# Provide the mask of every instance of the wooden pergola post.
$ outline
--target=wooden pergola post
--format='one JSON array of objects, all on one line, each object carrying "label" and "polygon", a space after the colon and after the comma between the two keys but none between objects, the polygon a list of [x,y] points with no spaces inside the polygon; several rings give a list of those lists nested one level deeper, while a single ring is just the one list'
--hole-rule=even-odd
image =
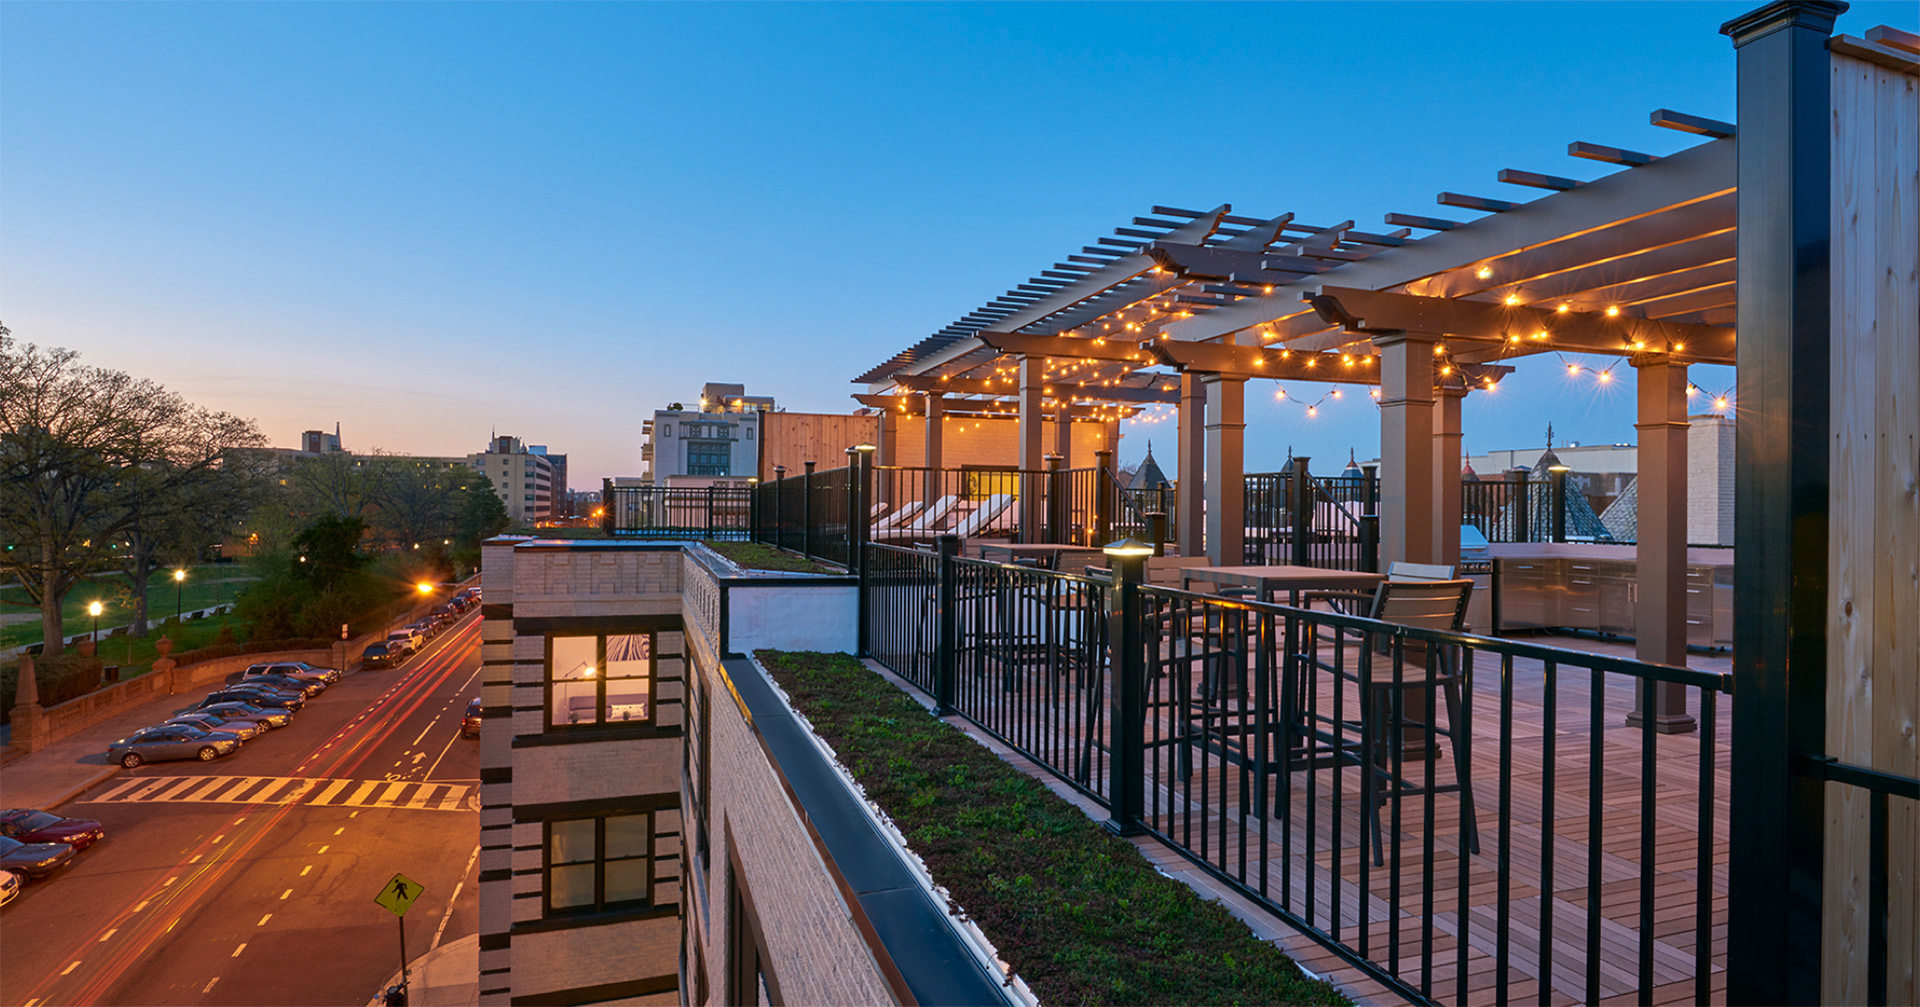
[{"label": "wooden pergola post", "polygon": [[1434,454],[1433,349],[1438,339],[1421,333],[1393,332],[1374,335],[1373,342],[1380,349],[1382,457],[1381,489],[1382,563],[1389,566],[1393,562],[1433,563],[1436,559],[1434,543]]},{"label": "wooden pergola post", "polygon": [[1054,418],[1054,445],[1051,453],[1060,457],[1063,468],[1072,468],[1072,417],[1067,398],[1063,396],[1058,400]]},{"label": "wooden pergola post", "polygon": [[1433,431],[1434,538],[1435,562],[1454,566],[1460,559],[1462,442],[1461,404],[1468,391],[1463,387],[1446,385],[1434,388]]},{"label": "wooden pergola post", "polygon": [[1205,373],[1202,378],[1206,388],[1205,440],[1206,444],[1205,523],[1206,552],[1215,565],[1236,565],[1244,563],[1244,486],[1244,378]]},{"label": "wooden pergola post", "polygon": [[1040,471],[1044,466],[1043,427],[1044,359],[1024,354],[1019,357],[1018,378],[1018,467],[1021,471],[1018,505],[1020,509],[1019,539],[1026,544],[1045,541],[1040,529],[1044,520],[1042,484],[1037,478],[1023,474]]},{"label": "wooden pergola post", "polygon": [[1199,373],[1183,372],[1180,377],[1180,399],[1178,405],[1176,515],[1175,537],[1181,556],[1197,556],[1206,553],[1204,542],[1205,431],[1203,425],[1208,393]]},{"label": "wooden pergola post", "polygon": [[[1636,658],[1645,661],[1674,665],[1686,665],[1686,605],[1688,457],[1687,365],[1673,361],[1667,354],[1636,354],[1631,360],[1638,373],[1638,445],[1636,561]],[[1653,688],[1653,728],[1661,733],[1685,733],[1697,727],[1686,709],[1686,686],[1657,683]],[[1636,707],[1626,722],[1640,727],[1646,715],[1636,693]]]},{"label": "wooden pergola post", "polygon": [[944,420],[944,395],[936,391],[925,392],[924,441],[924,451],[923,464],[926,471],[923,501],[929,505],[937,499],[941,488],[939,471],[942,467]]}]

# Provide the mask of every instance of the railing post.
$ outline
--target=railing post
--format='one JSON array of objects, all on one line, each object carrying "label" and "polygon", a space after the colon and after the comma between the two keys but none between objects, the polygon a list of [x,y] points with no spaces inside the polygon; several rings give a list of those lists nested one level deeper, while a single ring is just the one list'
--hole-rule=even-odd
[{"label": "railing post", "polygon": [[1117,502],[1114,498],[1118,488],[1113,475],[1113,450],[1104,448],[1095,451],[1095,478],[1093,542],[1102,543],[1112,540],[1112,524]]},{"label": "railing post", "polygon": [[1065,532],[1068,522],[1068,505],[1065,474],[1062,467],[1065,458],[1056,454],[1046,454],[1043,459],[1046,475],[1047,506],[1046,511],[1047,529],[1043,541],[1058,544],[1065,543]]},{"label": "railing post", "polygon": [[868,637],[871,618],[869,602],[870,572],[870,557],[866,548],[870,537],[872,515],[873,478],[875,446],[863,444],[855,447],[857,463],[853,476],[853,495],[859,500],[854,509],[855,520],[849,527],[849,560],[857,565],[858,579],[857,596],[857,640],[858,656],[869,656]]},{"label": "railing post", "polygon": [[715,485],[710,483],[706,488],[706,538],[710,541],[714,539],[715,523],[714,515],[716,498]]},{"label": "railing post", "polygon": [[1563,466],[1550,467],[1550,498],[1552,542],[1563,543],[1567,541],[1567,525],[1566,518],[1568,469]]},{"label": "railing post", "polygon": [[1144,577],[1146,550],[1138,543],[1117,543],[1106,551],[1114,577],[1107,598],[1109,665],[1112,677],[1108,716],[1109,740],[1109,818],[1102,826],[1115,835],[1135,835],[1144,832],[1145,784],[1144,732],[1146,688],[1146,671],[1140,624],[1141,601],[1137,590]]},{"label": "railing post", "polygon": [[1311,566],[1310,548],[1314,494],[1309,469],[1309,457],[1297,456],[1292,459],[1292,468],[1290,492],[1291,498],[1290,508],[1292,521],[1291,564],[1299,566]]},{"label": "railing post", "polygon": [[762,485],[757,477],[751,477],[749,481],[748,512],[747,517],[749,541],[759,543],[763,541],[760,521],[761,515],[761,505]]},{"label": "railing post", "polygon": [[1360,529],[1361,548],[1360,567],[1363,572],[1378,573],[1379,569],[1378,473],[1375,465],[1363,466]]},{"label": "railing post", "polygon": [[1516,467],[1508,471],[1509,492],[1508,497],[1508,508],[1513,517],[1511,542],[1532,542],[1530,523],[1529,478],[1530,471],[1523,467]]},{"label": "railing post", "polygon": [[859,459],[857,449],[849,445],[844,451],[846,456],[847,502],[845,533],[846,553],[846,565],[849,573],[858,573],[859,558],[855,553],[855,527],[864,513],[864,504],[860,501]]},{"label": "railing post", "polygon": [[937,715],[946,716],[955,712],[957,657],[956,564],[960,543],[957,535],[941,534],[936,539],[938,559],[937,592],[937,639],[935,649],[935,695]]},{"label": "railing post", "polygon": [[802,505],[801,552],[803,556],[812,557],[813,553],[812,542],[813,523],[812,508],[813,499],[812,490],[812,479],[816,464],[815,460],[804,461],[804,472],[802,478]]},{"label": "railing post", "polygon": [[613,534],[614,522],[614,513],[613,484],[611,479],[603,478],[602,488],[601,527],[603,534],[610,538]]},{"label": "railing post", "polygon": [[1165,512],[1156,510],[1143,513],[1142,518],[1145,539],[1154,546],[1154,553],[1156,557],[1164,556],[1169,526],[1169,517]]},{"label": "railing post", "polygon": [[784,498],[785,496],[784,483],[787,471],[785,465],[775,465],[774,470],[776,476],[773,494],[773,544],[776,549],[785,549]]}]

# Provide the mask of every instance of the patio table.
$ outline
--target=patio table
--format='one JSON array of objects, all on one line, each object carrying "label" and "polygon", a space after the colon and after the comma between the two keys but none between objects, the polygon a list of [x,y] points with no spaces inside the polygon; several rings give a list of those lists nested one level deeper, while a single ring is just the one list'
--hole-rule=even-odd
[{"label": "patio table", "polygon": [[1259,599],[1266,600],[1281,589],[1289,592],[1289,604],[1297,607],[1301,590],[1368,590],[1385,579],[1383,574],[1354,571],[1334,570],[1294,565],[1255,565],[1243,566],[1187,567],[1181,569],[1183,589],[1196,581],[1228,586],[1255,587]]},{"label": "patio table", "polygon": [[978,555],[981,560],[1011,562],[1021,558],[1040,558],[1051,570],[1058,554],[1065,552],[1098,552],[1093,547],[1067,544],[981,542],[976,545]]}]

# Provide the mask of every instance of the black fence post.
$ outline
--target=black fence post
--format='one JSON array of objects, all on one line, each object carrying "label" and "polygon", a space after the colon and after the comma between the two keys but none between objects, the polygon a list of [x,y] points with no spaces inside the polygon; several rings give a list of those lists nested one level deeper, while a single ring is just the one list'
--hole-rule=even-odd
[{"label": "black fence post", "polygon": [[1116,835],[1135,835],[1145,832],[1143,822],[1146,780],[1143,736],[1145,723],[1146,671],[1140,624],[1141,601],[1137,590],[1144,577],[1147,550],[1140,543],[1126,542],[1106,551],[1114,577],[1107,598],[1109,662],[1113,677],[1109,706],[1109,818],[1102,826]]},{"label": "black fence post", "polygon": [[849,573],[857,573],[859,558],[855,553],[855,526],[864,518],[864,505],[860,499],[859,460],[857,448],[850,446],[845,449],[846,461],[846,489],[847,505],[845,530],[846,566]]},{"label": "black fence post", "polygon": [[937,639],[935,649],[935,695],[937,715],[946,716],[955,712],[954,702],[956,694],[958,622],[956,604],[957,557],[960,543],[958,535],[942,534],[936,540],[938,559],[937,594]]},{"label": "black fence post", "polygon": [[1563,543],[1567,541],[1567,482],[1568,468],[1563,466],[1552,466],[1550,470],[1550,497],[1552,542]]},{"label": "black fence post", "polygon": [[763,487],[757,477],[750,477],[749,482],[748,509],[747,517],[749,541],[759,543],[763,541],[761,522],[762,511],[761,502]]},{"label": "black fence post", "polygon": [[802,478],[802,505],[801,554],[811,558],[813,554],[812,542],[813,524],[812,507],[813,503],[812,480],[816,462],[810,460],[804,462],[804,472]]},{"label": "black fence post", "polygon": [[784,517],[784,508],[786,468],[784,465],[775,465],[774,470],[776,476],[773,494],[773,544],[776,549],[785,549],[786,529]]},{"label": "black fence post", "polygon": [[1363,572],[1378,573],[1379,565],[1378,467],[1374,465],[1363,466],[1360,529],[1360,568]]},{"label": "black fence post", "polygon": [[710,483],[706,488],[706,538],[710,541],[714,539],[715,529],[715,520],[716,486]]},{"label": "black fence post", "polygon": [[857,563],[858,578],[857,599],[857,638],[858,656],[869,656],[868,640],[871,618],[869,599],[870,577],[870,556],[867,549],[871,528],[875,445],[856,445],[857,465],[853,474],[853,494],[858,502],[854,510],[856,519],[849,527],[849,560]]},{"label": "black fence post", "polygon": [[1516,467],[1508,471],[1509,492],[1508,497],[1508,510],[1513,516],[1510,542],[1532,542],[1530,523],[1531,513],[1529,494],[1529,470],[1523,467]]},{"label": "black fence post", "polygon": [[1168,515],[1162,511],[1147,511],[1142,517],[1145,538],[1154,548],[1155,557],[1164,556],[1169,524]]},{"label": "black fence post", "polygon": [[1060,544],[1065,543],[1069,505],[1065,474],[1062,468],[1064,459],[1058,454],[1046,454],[1043,459],[1046,475],[1046,491],[1047,497],[1045,542]]},{"label": "black fence post", "polygon": [[1095,451],[1095,463],[1094,525],[1093,544],[1104,544],[1112,540],[1112,527],[1115,511],[1117,484],[1113,475],[1113,451],[1108,448]]},{"label": "black fence post", "polygon": [[1291,497],[1291,564],[1299,566],[1311,566],[1310,550],[1314,494],[1309,469],[1309,457],[1296,456],[1292,460],[1290,493]]},{"label": "black fence post", "polygon": [[612,537],[614,525],[614,503],[613,484],[611,479],[603,478],[601,500],[601,528],[605,536]]}]

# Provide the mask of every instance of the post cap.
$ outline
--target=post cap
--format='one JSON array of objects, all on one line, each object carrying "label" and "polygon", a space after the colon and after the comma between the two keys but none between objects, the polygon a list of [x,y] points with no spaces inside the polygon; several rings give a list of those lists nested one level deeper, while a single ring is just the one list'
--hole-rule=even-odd
[{"label": "post cap", "polygon": [[874,444],[862,443],[854,446],[852,450],[863,453],[872,453],[878,449]]},{"label": "post cap", "polygon": [[1548,471],[1558,473],[1562,473],[1571,471],[1570,466],[1563,464],[1556,464],[1548,467]]},{"label": "post cap", "polygon": [[1126,537],[1101,547],[1103,553],[1109,556],[1119,558],[1142,558],[1154,555],[1155,549],[1153,545],[1138,540],[1131,537]]}]

